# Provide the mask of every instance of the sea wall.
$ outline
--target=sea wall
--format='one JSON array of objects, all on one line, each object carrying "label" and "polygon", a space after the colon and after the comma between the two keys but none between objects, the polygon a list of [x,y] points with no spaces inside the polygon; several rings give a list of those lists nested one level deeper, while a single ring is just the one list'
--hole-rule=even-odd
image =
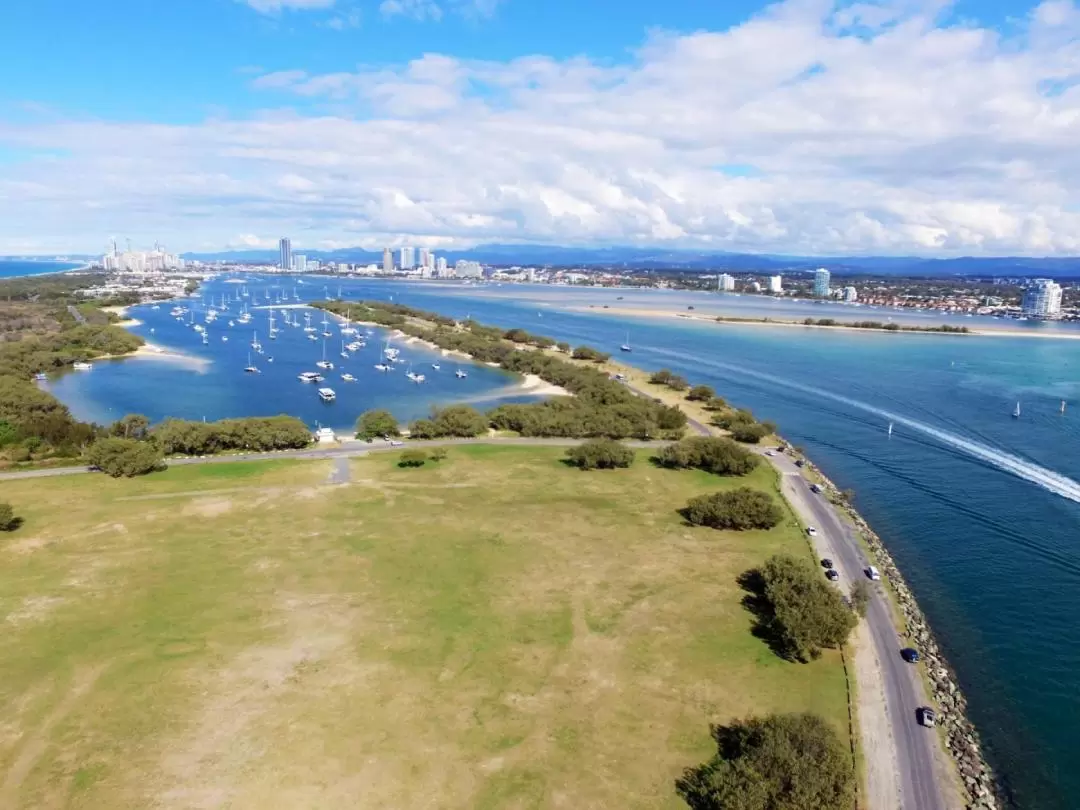
[{"label": "sea wall", "polygon": [[956,677],[936,642],[929,624],[883,542],[862,517],[846,500],[839,489],[808,459],[805,465],[821,478],[823,487],[831,500],[843,509],[864,538],[884,577],[891,586],[906,624],[906,631],[920,651],[930,683],[933,701],[939,708],[939,721],[945,730],[947,749],[955,761],[966,795],[967,807],[971,810],[1001,810],[1004,806],[994,775],[983,755],[977,731],[966,716],[966,701],[957,683]]}]

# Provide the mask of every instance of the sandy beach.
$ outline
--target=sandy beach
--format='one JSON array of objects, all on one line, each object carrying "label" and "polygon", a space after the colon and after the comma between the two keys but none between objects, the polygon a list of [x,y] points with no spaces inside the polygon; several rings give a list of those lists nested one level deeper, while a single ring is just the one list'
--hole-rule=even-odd
[{"label": "sandy beach", "polygon": [[533,395],[544,396],[572,396],[572,394],[564,388],[547,382],[537,375],[531,374],[526,374],[524,380],[521,385],[521,389]]},{"label": "sandy beach", "polygon": [[737,320],[716,320],[718,316],[658,309],[615,307],[600,308],[593,306],[566,308],[570,311],[650,319],[667,319],[674,318],[721,326],[815,329],[819,330],[872,333],[942,335],[963,337],[980,336],[1031,338],[1067,340],[1080,340],[1080,330],[1074,333],[1062,331],[1038,331],[1005,327],[969,327],[969,332],[938,332],[927,329],[904,329],[896,330],[863,328],[841,325],[829,326],[802,323],[798,320]]}]

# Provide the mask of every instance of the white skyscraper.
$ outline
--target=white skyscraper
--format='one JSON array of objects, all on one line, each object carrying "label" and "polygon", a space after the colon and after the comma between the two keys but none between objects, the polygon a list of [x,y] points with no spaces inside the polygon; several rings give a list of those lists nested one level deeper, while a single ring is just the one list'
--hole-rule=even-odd
[{"label": "white skyscraper", "polygon": [[436,271],[441,278],[447,274],[447,261],[445,257],[439,256],[436,260]]},{"label": "white skyscraper", "polygon": [[783,289],[782,284],[782,275],[774,275],[769,278],[769,284],[768,289],[770,293],[777,294],[781,293]]},{"label": "white skyscraper", "polygon": [[813,293],[815,297],[822,298],[826,298],[830,296],[830,284],[831,274],[826,268],[818,268],[814,274]]},{"label": "white skyscraper", "polygon": [[1061,317],[1062,287],[1050,279],[1035,279],[1024,291],[1022,302],[1022,309],[1025,316],[1038,319],[1056,319]]},{"label": "white skyscraper", "polygon": [[404,270],[411,269],[415,266],[415,252],[413,247],[409,246],[404,246],[400,248],[399,255],[399,267]]},{"label": "white skyscraper", "polygon": [[733,291],[735,288],[735,279],[732,275],[725,273],[719,275],[717,289],[720,291]]},{"label": "white skyscraper", "polygon": [[308,269],[307,264],[307,258],[305,254],[293,254],[292,259],[293,270],[300,273],[307,272]]},{"label": "white skyscraper", "polygon": [[382,267],[382,272],[385,274],[392,274],[394,269],[392,250],[388,247],[385,247],[383,252]]},{"label": "white skyscraper", "polygon": [[856,288],[852,286],[846,286],[843,291],[843,301],[850,303],[857,302],[858,296]]}]

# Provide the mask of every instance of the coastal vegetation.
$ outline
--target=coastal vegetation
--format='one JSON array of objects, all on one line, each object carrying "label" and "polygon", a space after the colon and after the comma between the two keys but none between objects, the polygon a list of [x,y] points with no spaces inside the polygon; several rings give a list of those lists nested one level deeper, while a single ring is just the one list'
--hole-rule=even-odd
[{"label": "coastal vegetation", "polygon": [[357,420],[355,431],[357,438],[369,440],[386,436],[400,436],[400,430],[396,418],[388,411],[383,409],[365,411]]},{"label": "coastal vegetation", "polygon": [[689,523],[700,526],[741,531],[752,529],[768,529],[777,525],[783,517],[783,512],[770,495],[764,492],[746,487],[742,487],[730,491],[712,493],[692,498],[683,511],[683,515]]},{"label": "coastal vegetation", "polygon": [[[402,470],[400,452],[350,460],[352,487],[326,485],[335,462],[288,460],[174,467],[155,475],[121,480],[89,475],[4,482],[5,493],[34,531],[3,536],[0,569],[5,630],[0,646],[0,707],[12,739],[27,741],[8,755],[27,764],[3,796],[12,809],[62,806],[77,794],[80,808],[123,810],[174,803],[175,797],[227,793],[235,807],[265,806],[275,794],[296,805],[328,807],[355,793],[358,766],[369,805],[419,807],[436,795],[446,807],[531,807],[560,792],[586,807],[681,807],[674,783],[685,767],[717,753],[705,721],[812,711],[847,741],[846,697],[842,664],[834,651],[798,669],[764,652],[764,642],[750,634],[735,575],[777,553],[805,553],[805,542],[792,518],[765,532],[688,532],[672,507],[737,482],[691,470],[660,471],[646,463],[589,475],[563,464],[563,448],[461,446],[444,461]],[[773,492],[776,473],[762,465],[736,483]]]},{"label": "coastal vegetation", "polygon": [[687,770],[676,783],[679,794],[693,810],[847,810],[855,804],[855,778],[851,768],[850,755],[836,730],[815,714],[802,713],[754,717],[725,726],[713,727],[712,733],[717,749],[713,757],[702,765]]},{"label": "coastal vegetation", "polygon": [[599,438],[589,440],[567,450],[566,454],[568,463],[583,470],[627,468],[632,464],[635,456],[634,450],[613,439]]},{"label": "coastal vegetation", "polygon": [[[667,369],[661,369],[651,375],[649,379],[649,383],[665,386],[675,391],[684,391],[690,388],[690,385],[685,378],[672,372]],[[688,400],[693,398],[687,395]]]},{"label": "coastal vegetation", "polygon": [[423,466],[429,459],[429,455],[426,451],[418,449],[408,449],[401,453],[398,462],[398,467],[409,468],[414,468]]},{"label": "coastal vegetation", "polygon": [[266,452],[276,450],[298,449],[308,446],[312,440],[312,434],[302,420],[292,416],[281,415],[273,417],[253,417],[221,420],[210,423],[169,418],[153,428],[148,437],[167,455],[189,455],[198,456],[230,451]]},{"label": "coastal vegetation", "polygon": [[433,409],[431,418],[414,420],[409,426],[409,437],[419,439],[430,439],[447,437],[472,438],[486,434],[489,430],[489,420],[477,410],[466,404]]},{"label": "coastal vegetation", "polygon": [[[450,352],[461,352],[480,362],[490,363],[512,373],[536,376],[571,393],[574,397],[556,397],[534,404],[506,404],[486,413],[489,427],[534,437],[594,437],[650,439],[677,439],[683,435],[688,418],[680,408],[640,397],[593,365],[607,361],[607,354],[579,346],[573,351],[582,362],[575,362],[551,347],[554,341],[519,330],[504,330],[468,320],[460,323],[439,314],[374,300],[365,302],[321,301],[314,305],[341,316],[396,328],[403,333]],[[421,432],[430,428],[424,423]]]}]

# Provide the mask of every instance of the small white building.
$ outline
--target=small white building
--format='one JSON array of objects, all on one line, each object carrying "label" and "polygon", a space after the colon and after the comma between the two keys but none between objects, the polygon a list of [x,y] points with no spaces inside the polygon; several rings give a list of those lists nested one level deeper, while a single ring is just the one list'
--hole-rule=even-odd
[{"label": "small white building", "polygon": [[327,427],[319,427],[314,436],[316,443],[323,444],[337,442],[337,438],[336,435],[332,429]]},{"label": "small white building", "polygon": [[849,303],[853,303],[858,300],[858,296],[856,288],[852,286],[846,286],[843,291],[843,301]]},{"label": "small white building", "polygon": [[781,293],[783,289],[782,284],[782,275],[774,275],[769,277],[769,292],[775,294]]}]

